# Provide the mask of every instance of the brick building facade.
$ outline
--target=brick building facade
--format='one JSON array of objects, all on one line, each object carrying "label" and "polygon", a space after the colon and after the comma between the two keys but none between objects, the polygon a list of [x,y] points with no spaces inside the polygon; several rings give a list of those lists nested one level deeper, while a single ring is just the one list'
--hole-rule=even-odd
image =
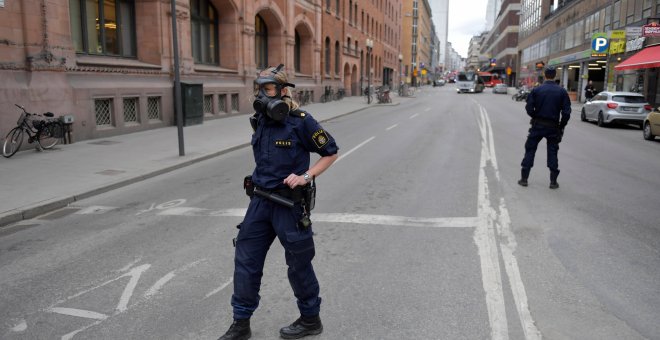
[{"label": "brick building facade", "polygon": [[[3,137],[14,125],[19,113],[13,103],[22,105],[32,112],[50,112],[74,115],[74,140],[98,138],[150,129],[174,124],[173,93],[174,68],[171,2],[160,0],[72,0],[66,1],[12,0],[4,2],[0,9],[0,133]],[[374,83],[391,82],[392,73],[384,70],[397,69],[400,46],[401,0],[174,0],[176,5],[178,52],[180,60],[180,78],[183,83],[202,84],[204,120],[251,112],[252,82],[258,70],[270,65],[285,63],[297,95],[307,94],[317,101],[325,86],[346,89],[348,94],[358,94],[360,75],[365,73],[366,54],[364,41],[369,37],[375,41],[372,62]]]}]

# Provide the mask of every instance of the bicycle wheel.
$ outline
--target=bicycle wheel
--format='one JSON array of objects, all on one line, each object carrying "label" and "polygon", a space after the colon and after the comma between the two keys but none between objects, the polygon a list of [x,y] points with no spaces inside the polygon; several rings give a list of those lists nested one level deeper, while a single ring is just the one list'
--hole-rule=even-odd
[{"label": "bicycle wheel", "polygon": [[8,133],[4,141],[3,146],[3,156],[7,158],[12,156],[19,150],[23,140],[24,130],[20,127],[15,127]]},{"label": "bicycle wheel", "polygon": [[54,123],[45,123],[44,127],[40,131],[37,138],[38,144],[44,149],[49,149],[58,144],[59,140],[58,136],[62,136],[62,128],[60,124]]}]

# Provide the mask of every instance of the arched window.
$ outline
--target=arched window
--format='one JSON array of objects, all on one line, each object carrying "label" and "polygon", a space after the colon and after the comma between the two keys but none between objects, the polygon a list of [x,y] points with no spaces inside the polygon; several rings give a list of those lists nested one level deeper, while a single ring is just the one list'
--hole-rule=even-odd
[{"label": "arched window", "polygon": [[74,48],[79,53],[109,55],[128,57],[136,57],[135,5],[133,0],[70,0],[69,5],[71,29]]},{"label": "arched window", "polygon": [[336,15],[339,16],[340,14],[340,0],[337,0],[335,1],[336,5]]},{"label": "arched window", "polygon": [[339,41],[336,41],[335,46],[335,68],[334,70],[335,74],[339,74],[340,70],[340,45]]},{"label": "arched window", "polygon": [[326,3],[326,8],[329,12],[331,8],[331,0],[327,0]]},{"label": "arched window", "polygon": [[331,66],[331,60],[330,41],[329,37],[326,37],[325,44],[325,72],[326,74],[330,74]]},{"label": "arched window", "polygon": [[208,0],[192,0],[190,6],[192,40],[192,50],[195,63],[210,64],[219,64],[219,48],[217,32],[218,26],[218,15],[216,10]]},{"label": "arched window", "polygon": [[351,54],[351,50],[352,46],[351,42],[351,38],[349,38],[351,37],[347,38],[347,42],[346,49],[347,49],[346,53]]},{"label": "arched window", "polygon": [[296,72],[301,72],[300,58],[301,56],[301,40],[298,31],[295,31],[295,35],[294,56],[294,68]]},{"label": "arched window", "polygon": [[268,65],[268,32],[267,27],[264,21],[258,14],[255,18],[255,62],[258,69],[265,69]]}]

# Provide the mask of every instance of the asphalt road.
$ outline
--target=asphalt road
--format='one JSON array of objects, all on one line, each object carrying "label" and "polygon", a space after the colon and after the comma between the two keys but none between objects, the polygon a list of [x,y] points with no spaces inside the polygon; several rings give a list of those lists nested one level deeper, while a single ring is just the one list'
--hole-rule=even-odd
[{"label": "asphalt road", "polygon": [[[399,106],[374,108],[326,122],[323,126],[337,138],[341,157],[318,181],[317,206],[312,215],[317,253],[314,263],[321,287],[324,333],[316,339],[660,339],[660,214],[656,202],[660,195],[660,142],[643,141],[641,131],[628,127],[601,128],[581,121],[575,112],[560,148],[560,190],[549,190],[544,143],[540,145],[528,188],[516,185],[528,121],[521,104],[502,94],[456,94],[450,86],[424,89],[415,99]],[[242,190],[242,178],[253,169],[252,151],[246,148],[80,202],[74,206],[0,230],[0,339],[216,339],[231,323],[234,226],[240,222],[249,201]],[[278,339],[278,329],[296,319],[298,311],[288,283],[282,248],[277,242],[271,247],[262,280],[261,305],[252,319],[253,339]]]}]

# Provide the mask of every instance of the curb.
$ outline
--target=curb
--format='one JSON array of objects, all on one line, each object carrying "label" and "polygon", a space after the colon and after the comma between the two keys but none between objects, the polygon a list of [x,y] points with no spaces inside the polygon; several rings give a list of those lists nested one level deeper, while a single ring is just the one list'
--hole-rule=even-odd
[{"label": "curb", "polygon": [[[78,201],[104,193],[173,171],[182,168],[231,152],[250,146],[249,142],[231,147],[215,152],[203,155],[196,158],[172,165],[144,174],[139,175],[116,182],[91,189],[71,196],[55,198],[50,200],[39,202],[27,207],[13,210],[0,214],[0,228],[10,224],[33,218],[65,207],[74,202]],[[318,121],[321,123],[371,108],[373,106],[367,106]],[[385,106],[395,106],[400,104],[398,102],[391,104],[377,104]]]}]

